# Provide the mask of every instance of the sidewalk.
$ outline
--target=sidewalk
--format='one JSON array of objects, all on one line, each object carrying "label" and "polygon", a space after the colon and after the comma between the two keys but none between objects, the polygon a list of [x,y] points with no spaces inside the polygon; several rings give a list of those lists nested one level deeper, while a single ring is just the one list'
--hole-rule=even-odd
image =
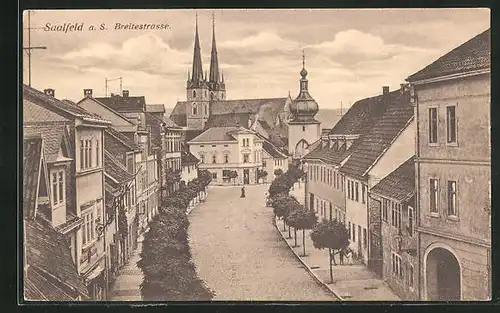
[{"label": "sidewalk", "polygon": [[120,270],[115,282],[114,282],[111,293],[111,301],[141,301],[142,299],[140,288],[140,284],[142,283],[143,275],[141,269],[137,267],[137,263],[140,259],[140,253],[142,249],[143,234],[138,239],[138,243],[137,248],[132,254],[126,265]]},{"label": "sidewalk", "polygon": [[[364,265],[352,264],[354,265],[334,265],[332,269],[334,283],[330,283],[329,264],[328,249],[319,250],[314,248],[313,243],[309,235],[310,231],[305,231],[306,256],[303,256],[302,237],[302,231],[297,231],[297,247],[293,247],[295,242],[293,228],[291,231],[292,238],[287,239],[288,235],[288,228],[283,232],[283,220],[276,220],[276,227],[283,238],[299,260],[303,263],[308,271],[322,284],[332,291],[333,294],[343,301],[402,301],[383,280],[378,277]],[[304,198],[303,193],[305,192],[302,183],[300,190],[297,185],[291,193],[299,200]],[[338,264],[339,260],[337,255],[336,260]]]}]

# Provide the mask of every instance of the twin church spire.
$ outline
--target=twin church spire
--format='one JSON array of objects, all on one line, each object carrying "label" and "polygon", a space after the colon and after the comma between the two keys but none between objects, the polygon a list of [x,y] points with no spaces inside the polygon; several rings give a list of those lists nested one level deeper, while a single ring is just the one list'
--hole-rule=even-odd
[{"label": "twin church spire", "polygon": [[[201,88],[207,88],[211,93],[211,98],[215,97],[221,99],[225,98],[225,85],[223,73],[221,72],[219,67],[217,50],[216,46],[215,29],[215,19],[213,14],[212,17],[212,45],[210,65],[210,72],[208,78],[206,72],[203,76],[203,68],[201,54],[201,49],[199,40],[198,25],[198,16],[196,13],[196,21],[194,49],[192,69],[191,76],[188,70],[188,89]],[[219,95],[220,91],[223,94]]]}]

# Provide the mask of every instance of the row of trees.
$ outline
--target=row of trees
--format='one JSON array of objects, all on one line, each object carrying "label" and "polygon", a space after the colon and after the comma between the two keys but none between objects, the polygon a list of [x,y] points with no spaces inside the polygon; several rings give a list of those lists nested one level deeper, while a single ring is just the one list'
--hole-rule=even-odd
[{"label": "row of trees", "polygon": [[302,230],[303,246],[303,256],[306,256],[305,237],[305,230],[312,230],[310,235],[313,242],[314,247],[321,250],[326,248],[329,249],[330,279],[333,283],[332,256],[345,249],[349,246],[349,233],[344,223],[334,219],[329,220],[323,219],[320,223],[313,209],[308,210],[293,197],[289,193],[294,184],[305,176],[305,172],[300,168],[296,166],[291,166],[288,171],[276,177],[269,188],[269,194],[275,216],[283,220],[283,230],[286,231],[286,225],[288,225],[289,235],[291,239],[290,227],[294,228],[294,242],[296,248],[297,246],[297,230]]},{"label": "row of trees", "polygon": [[207,171],[198,171],[198,178],[191,181],[187,184],[181,184],[180,189],[163,202],[159,210],[159,214],[151,221],[149,230],[145,235],[141,255],[141,259],[137,264],[144,274],[141,286],[142,299],[149,301],[164,301],[195,300],[207,301],[211,300],[214,294],[197,275],[195,266],[193,262],[188,239],[188,232],[189,222],[186,211],[192,199],[205,192],[207,186],[211,180],[211,174]]}]

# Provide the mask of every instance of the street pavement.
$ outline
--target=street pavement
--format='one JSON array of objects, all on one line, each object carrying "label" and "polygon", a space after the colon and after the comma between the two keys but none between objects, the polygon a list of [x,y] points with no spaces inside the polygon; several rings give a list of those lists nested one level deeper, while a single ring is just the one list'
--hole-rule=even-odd
[{"label": "street pavement", "polygon": [[110,296],[111,301],[141,301],[142,299],[140,288],[143,276],[141,269],[137,265],[137,263],[140,259],[140,253],[142,250],[142,244],[143,236],[138,237],[138,245],[136,250],[132,254],[130,258],[120,271],[113,285]]},{"label": "street pavement", "polygon": [[265,206],[265,193],[270,185],[259,185],[257,186],[246,186],[246,198],[240,198],[241,186],[221,187],[210,187],[208,201],[196,207],[189,216],[190,222],[189,233],[190,245],[199,276],[216,294],[214,300],[283,301],[337,301],[330,291],[320,284],[312,277],[283,240],[274,226],[272,208]]}]

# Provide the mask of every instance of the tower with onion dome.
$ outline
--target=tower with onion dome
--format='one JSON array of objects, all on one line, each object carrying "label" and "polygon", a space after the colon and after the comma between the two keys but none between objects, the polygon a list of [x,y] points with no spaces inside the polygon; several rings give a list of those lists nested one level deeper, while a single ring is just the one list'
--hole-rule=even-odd
[{"label": "tower with onion dome", "polygon": [[308,89],[308,81],[307,77],[308,73],[305,67],[305,56],[303,52],[303,67],[300,73],[301,77],[300,82],[300,90],[299,95],[289,104],[289,110],[292,116],[291,120],[288,123],[288,142],[289,152],[293,157],[295,159],[299,159],[309,152],[309,146],[313,143],[320,139],[321,133],[321,123],[314,118],[319,111],[319,107],[316,101],[310,96]]}]

